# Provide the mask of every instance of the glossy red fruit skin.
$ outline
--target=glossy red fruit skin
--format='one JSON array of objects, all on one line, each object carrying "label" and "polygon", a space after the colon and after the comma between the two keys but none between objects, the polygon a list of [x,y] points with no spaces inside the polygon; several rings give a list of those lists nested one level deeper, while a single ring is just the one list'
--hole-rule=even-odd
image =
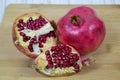
[{"label": "glossy red fruit skin", "polygon": [[[106,32],[105,26],[102,20],[99,19],[94,10],[88,7],[84,6],[79,6],[81,7],[77,7],[72,9],[64,16],[58,21],[57,26],[58,34],[60,42],[64,43],[62,44],[67,44],[71,46],[76,49],[79,53],[83,55],[84,54],[85,54],[95,51],[100,45],[104,39]],[[78,24],[77,26],[72,23],[71,20],[71,16],[79,16],[80,19],[78,20]]]}]

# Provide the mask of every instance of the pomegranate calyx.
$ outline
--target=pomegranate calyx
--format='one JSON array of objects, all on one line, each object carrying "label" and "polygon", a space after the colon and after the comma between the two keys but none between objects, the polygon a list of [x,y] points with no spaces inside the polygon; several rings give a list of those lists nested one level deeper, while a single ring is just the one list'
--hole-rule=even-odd
[{"label": "pomegranate calyx", "polygon": [[74,15],[72,16],[71,16],[70,20],[73,25],[79,27],[81,25],[82,21],[81,17],[78,15]]}]

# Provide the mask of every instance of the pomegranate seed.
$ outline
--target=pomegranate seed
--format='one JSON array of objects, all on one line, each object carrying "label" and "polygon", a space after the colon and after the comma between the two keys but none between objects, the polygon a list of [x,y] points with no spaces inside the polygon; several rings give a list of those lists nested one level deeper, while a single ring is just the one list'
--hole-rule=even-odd
[{"label": "pomegranate seed", "polygon": [[75,72],[79,72],[79,69],[74,69]]},{"label": "pomegranate seed", "polygon": [[60,62],[62,65],[64,63],[62,59]]},{"label": "pomegranate seed", "polygon": [[73,63],[74,61],[74,59],[70,59],[70,63]]},{"label": "pomegranate seed", "polygon": [[71,54],[69,54],[69,58],[71,58],[72,60],[73,56],[72,54]]},{"label": "pomegranate seed", "polygon": [[45,67],[48,69],[48,68],[52,68],[54,66],[51,64],[49,64]]},{"label": "pomegranate seed", "polygon": [[29,41],[28,40],[26,36],[23,36],[23,41],[25,42]]},{"label": "pomegranate seed", "polygon": [[58,59],[61,60],[63,58],[59,56],[58,55]]},{"label": "pomegranate seed", "polygon": [[64,63],[67,63],[68,61],[69,60],[64,60]]},{"label": "pomegranate seed", "polygon": [[51,49],[51,51],[54,51],[56,48],[54,45]]},{"label": "pomegranate seed", "polygon": [[20,23],[18,23],[17,26],[19,29],[21,27]]},{"label": "pomegranate seed", "polygon": [[67,67],[70,67],[70,64],[67,63]]},{"label": "pomegranate seed", "polygon": [[76,54],[73,55],[74,60],[78,61],[79,60],[79,56]]},{"label": "pomegranate seed", "polygon": [[53,59],[55,56],[55,54],[52,54]]},{"label": "pomegranate seed", "polygon": [[34,22],[37,23],[38,23],[38,19],[35,19]]},{"label": "pomegranate seed", "polygon": [[60,60],[56,59],[58,60],[55,60],[56,63],[60,63]]},{"label": "pomegranate seed", "polygon": [[75,69],[79,69],[79,65],[75,65],[74,67]]},{"label": "pomegranate seed", "polygon": [[63,68],[63,64],[59,64],[60,69],[62,69]]},{"label": "pomegranate seed", "polygon": [[29,21],[33,21],[32,16],[31,18],[30,16]]},{"label": "pomegranate seed", "polygon": [[53,31],[49,31],[51,32],[47,35],[50,37],[56,37],[55,32]]},{"label": "pomegranate seed", "polygon": [[31,30],[34,30],[34,26],[31,26]]},{"label": "pomegranate seed", "polygon": [[38,44],[37,43],[36,39],[35,41],[33,41],[34,44]]},{"label": "pomegranate seed", "polygon": [[74,67],[74,71],[77,72],[79,72],[80,68],[79,70],[79,65],[77,63]]},{"label": "pomegranate seed", "polygon": [[51,57],[47,57],[47,60],[50,61],[53,59]]},{"label": "pomegranate seed", "polygon": [[50,53],[48,50],[45,52],[46,56],[51,54]]},{"label": "pomegranate seed", "polygon": [[22,23],[23,23],[23,19],[21,19],[17,22]]},{"label": "pomegranate seed", "polygon": [[19,27],[18,31],[24,30],[24,27]]},{"label": "pomegranate seed", "polygon": [[29,45],[28,48],[31,52],[33,52],[33,48],[32,45]]},{"label": "pomegranate seed", "polygon": [[49,64],[53,64],[52,60],[49,60],[48,62]]},{"label": "pomegranate seed", "polygon": [[42,48],[43,46],[43,45],[39,43],[39,47]]},{"label": "pomegranate seed", "polygon": [[56,69],[57,68],[59,67],[59,64],[56,64],[54,65]]},{"label": "pomegranate seed", "polygon": [[25,36],[25,33],[21,32],[20,33],[21,36]]},{"label": "pomegranate seed", "polygon": [[31,43],[36,44],[37,43],[36,36],[33,36],[35,37],[31,39]]},{"label": "pomegranate seed", "polygon": [[30,36],[26,36],[27,40],[30,40],[31,37]]},{"label": "pomegranate seed", "polygon": [[41,17],[40,15],[38,19],[42,19],[42,15]]}]

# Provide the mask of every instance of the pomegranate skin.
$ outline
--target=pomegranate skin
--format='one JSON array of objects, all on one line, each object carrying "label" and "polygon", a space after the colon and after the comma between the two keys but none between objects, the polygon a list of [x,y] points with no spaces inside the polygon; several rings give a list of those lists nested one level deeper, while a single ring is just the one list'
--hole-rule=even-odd
[{"label": "pomegranate skin", "polygon": [[67,44],[71,46],[76,49],[79,53],[83,55],[83,54],[87,54],[96,50],[100,45],[104,39],[106,32],[105,26],[102,20],[99,19],[94,10],[88,7],[84,6],[79,6],[81,7],[77,7],[72,9],[64,16],[58,21],[57,26],[58,34],[60,42],[64,43],[62,44]]}]

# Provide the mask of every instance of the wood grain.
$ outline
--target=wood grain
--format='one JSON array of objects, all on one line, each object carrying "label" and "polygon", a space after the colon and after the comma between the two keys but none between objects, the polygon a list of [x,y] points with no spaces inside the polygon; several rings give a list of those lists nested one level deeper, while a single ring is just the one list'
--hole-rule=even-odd
[{"label": "wood grain", "polygon": [[96,60],[91,66],[83,68],[83,69],[80,73],[67,77],[69,76],[61,77],[47,77],[43,75],[36,72],[32,66],[32,60],[27,57],[17,50],[13,44],[12,39],[11,30],[12,32],[12,26],[15,19],[17,17],[22,14],[30,12],[39,12],[43,14],[49,19],[51,20],[53,19],[57,22],[60,17],[62,16],[69,10],[78,5],[9,5],[6,10],[2,23],[0,27],[0,51],[0,80],[44,80],[56,80],[54,79],[61,80],[65,79],[68,80],[74,80],[72,79],[81,80],[106,80],[119,80],[120,78],[120,6],[118,5],[109,5],[103,6],[105,5],[93,6],[89,6],[95,9],[98,14],[99,17],[105,22],[107,33],[104,41],[100,47],[94,52],[89,55],[87,55],[93,59],[97,59]]}]

